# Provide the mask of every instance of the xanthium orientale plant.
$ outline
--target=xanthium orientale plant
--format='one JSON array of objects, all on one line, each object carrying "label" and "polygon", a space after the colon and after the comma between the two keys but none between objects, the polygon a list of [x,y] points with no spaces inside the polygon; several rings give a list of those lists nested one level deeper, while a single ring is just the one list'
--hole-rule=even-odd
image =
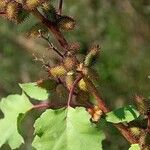
[{"label": "xanthium orientale plant", "polygon": [[[80,44],[76,42],[68,43],[63,34],[64,31],[68,32],[75,29],[76,22],[72,17],[62,14],[63,0],[58,0],[59,7],[57,10],[52,0],[0,0],[0,16],[5,18],[17,24],[22,23],[27,19],[29,15],[32,15],[40,21],[30,28],[32,29],[27,33],[28,37],[38,37],[47,41],[49,48],[53,50],[58,56],[60,58],[56,65],[50,65],[42,61],[42,64],[47,71],[48,77],[37,82],[20,84],[19,85],[22,90],[22,95],[10,95],[0,101],[0,108],[4,115],[4,117],[0,119],[0,146],[6,143],[10,146],[11,149],[15,149],[21,146],[25,142],[19,131],[19,126],[23,123],[25,115],[26,117],[30,111],[41,109],[45,109],[42,115],[34,122],[34,139],[31,146],[38,150],[99,150],[103,149],[102,142],[105,138],[104,130],[102,126],[102,122],[111,123],[117,128],[122,135],[131,145],[130,150],[150,150],[150,101],[141,96],[135,96],[135,102],[137,107],[131,105],[112,111],[106,106],[105,102],[101,97],[100,93],[97,88],[98,75],[93,66],[100,52],[100,48],[99,45],[93,45],[89,50],[83,61],[79,59],[78,55],[80,48]],[[49,33],[51,33],[62,48],[61,51],[50,42]],[[40,102],[37,104],[31,103],[31,99]],[[39,60],[36,56],[35,60]]]}]

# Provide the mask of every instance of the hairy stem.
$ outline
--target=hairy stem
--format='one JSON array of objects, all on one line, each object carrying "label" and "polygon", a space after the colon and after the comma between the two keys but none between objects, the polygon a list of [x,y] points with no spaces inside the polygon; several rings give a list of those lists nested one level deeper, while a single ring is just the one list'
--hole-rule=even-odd
[{"label": "hairy stem", "polygon": [[67,49],[68,45],[67,41],[66,40],[58,28],[56,24],[53,23],[44,17],[38,10],[34,10],[33,12],[32,10],[32,14],[36,17],[47,27],[48,27],[48,29],[52,32],[54,36],[60,44],[64,49],[65,51]]}]

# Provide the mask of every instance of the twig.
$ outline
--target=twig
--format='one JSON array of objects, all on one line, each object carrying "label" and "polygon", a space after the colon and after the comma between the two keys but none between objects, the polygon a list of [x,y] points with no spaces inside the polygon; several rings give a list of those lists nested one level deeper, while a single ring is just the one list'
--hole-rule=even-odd
[{"label": "twig", "polygon": [[59,3],[58,14],[61,15],[62,13],[63,1],[64,0],[60,0]]},{"label": "twig", "polygon": [[39,29],[40,37],[41,37],[46,41],[48,42],[49,47],[55,51],[59,56],[63,58],[63,54],[60,53],[62,52],[59,52],[57,48],[50,42],[48,37],[45,37]]},{"label": "twig", "polygon": [[34,53],[32,54],[34,58],[34,61],[38,61],[42,63],[42,67],[45,67],[46,69],[46,70],[50,68],[50,65],[49,64],[45,62],[43,58],[38,58]]},{"label": "twig", "polygon": [[75,87],[82,78],[82,75],[80,73],[79,75],[74,82],[70,90],[67,103],[67,107],[69,107],[72,100],[73,95]]}]

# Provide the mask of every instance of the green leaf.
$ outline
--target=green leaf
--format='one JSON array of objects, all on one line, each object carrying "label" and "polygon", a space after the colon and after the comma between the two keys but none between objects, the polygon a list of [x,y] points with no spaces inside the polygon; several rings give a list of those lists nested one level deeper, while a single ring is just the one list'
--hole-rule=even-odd
[{"label": "green leaf", "polygon": [[114,123],[129,122],[133,120],[138,118],[139,117],[139,113],[135,108],[134,106],[130,105],[129,106],[123,107],[116,110],[110,112],[106,114],[106,121]]},{"label": "green leaf", "polygon": [[19,147],[24,141],[21,135],[18,133],[17,128],[17,118],[20,113],[24,113],[31,109],[32,105],[29,101],[29,100],[25,94],[21,94],[23,95],[11,95],[7,97],[2,99],[0,103],[0,108],[4,114],[4,118],[0,119],[0,148],[4,143],[8,143],[11,148],[11,149],[15,149]]},{"label": "green leaf", "polygon": [[32,83],[19,84],[19,85],[26,94],[30,97],[34,99],[42,101],[48,99],[49,94],[47,90],[48,89],[43,88],[39,86],[38,86],[36,82]]},{"label": "green leaf", "polygon": [[130,148],[128,149],[131,150],[140,150],[140,148],[139,144],[132,144]]},{"label": "green leaf", "polygon": [[71,108],[66,109],[50,110],[48,110],[43,113],[39,119],[37,119],[34,125],[35,129],[35,133],[36,135],[32,144],[35,149],[40,150],[93,150],[91,149],[97,150],[101,150],[102,148],[102,142],[105,138],[104,133],[93,124],[90,121],[90,117],[89,115],[84,108],[79,107],[75,109]]}]

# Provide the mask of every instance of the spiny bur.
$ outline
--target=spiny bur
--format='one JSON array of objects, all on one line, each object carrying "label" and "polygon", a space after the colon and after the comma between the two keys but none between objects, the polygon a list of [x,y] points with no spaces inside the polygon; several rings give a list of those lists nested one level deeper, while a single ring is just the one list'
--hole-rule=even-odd
[{"label": "spiny bur", "polygon": [[133,136],[139,138],[141,134],[141,129],[137,127],[130,127],[130,130]]},{"label": "spiny bur", "polygon": [[91,47],[88,54],[87,55],[84,62],[85,66],[91,66],[95,60],[98,56],[100,48],[99,45],[97,45],[92,47]]},{"label": "spiny bur", "polygon": [[52,3],[48,1],[43,3],[41,8],[42,8],[43,15],[49,20],[53,22],[55,22],[57,17],[57,13],[55,7],[51,4]]},{"label": "spiny bur", "polygon": [[84,91],[88,91],[87,86],[83,79],[81,79],[78,84],[80,89]]},{"label": "spiny bur", "polygon": [[23,9],[21,4],[17,2],[13,1],[14,2],[10,2],[6,5],[6,9],[5,10],[7,19],[16,23],[20,23],[24,21],[29,15],[30,14]]},{"label": "spiny bur", "polygon": [[25,8],[26,9],[33,10],[37,8],[39,6],[44,2],[47,0],[24,0],[23,3],[23,4]]},{"label": "spiny bur", "polygon": [[74,82],[74,75],[72,71],[71,71],[69,72],[68,72],[65,78],[65,80],[67,88],[68,89],[70,90],[71,89]]},{"label": "spiny bur", "polygon": [[16,2],[9,2],[6,7],[6,14],[7,18],[11,21],[15,21],[14,22],[17,20],[19,12],[20,6],[20,4]]},{"label": "spiny bur", "polygon": [[60,77],[66,75],[67,71],[63,65],[60,65],[53,67],[49,69],[49,73],[53,76],[56,77]]},{"label": "spiny bur", "polygon": [[6,6],[6,4],[7,4],[5,0],[0,0],[0,10],[4,10]]},{"label": "spiny bur", "polygon": [[69,71],[75,68],[76,62],[75,58],[70,56],[68,56],[64,59],[63,63],[64,61],[64,64],[65,68]]},{"label": "spiny bur", "polygon": [[150,111],[150,100],[143,98],[145,97],[140,96],[136,96],[135,99],[136,104],[139,111],[141,115],[147,115]]},{"label": "spiny bur", "polygon": [[73,42],[69,44],[67,48],[72,54],[74,54],[78,52],[80,48],[80,44],[77,42]]},{"label": "spiny bur", "polygon": [[76,24],[74,19],[72,17],[66,16],[60,16],[57,20],[57,25],[59,29],[65,31],[69,31],[74,29]]}]

